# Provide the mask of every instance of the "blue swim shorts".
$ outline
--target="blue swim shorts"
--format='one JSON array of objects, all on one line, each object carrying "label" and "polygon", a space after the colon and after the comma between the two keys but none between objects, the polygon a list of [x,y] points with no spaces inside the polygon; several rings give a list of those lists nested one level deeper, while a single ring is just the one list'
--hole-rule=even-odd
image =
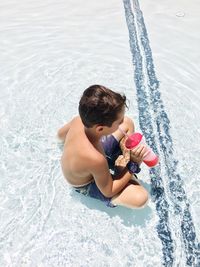
[{"label": "blue swim shorts", "polygon": [[115,168],[115,162],[119,155],[123,154],[122,153],[119,143],[112,134],[107,136],[103,136],[101,139],[101,143],[103,147],[106,157],[109,167],[109,169],[113,170],[114,172]]},{"label": "blue swim shorts", "polygon": [[87,185],[80,187],[75,187],[75,191],[84,195],[87,196],[97,199],[105,203],[106,205],[107,206],[112,208],[117,206],[115,205],[111,202],[112,198],[105,197],[98,188],[95,182],[93,181]]}]

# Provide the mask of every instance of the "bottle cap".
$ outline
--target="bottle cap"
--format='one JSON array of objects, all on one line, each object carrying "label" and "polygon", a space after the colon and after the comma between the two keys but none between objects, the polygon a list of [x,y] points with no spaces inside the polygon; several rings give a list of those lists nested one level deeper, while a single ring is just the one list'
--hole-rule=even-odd
[{"label": "bottle cap", "polygon": [[133,133],[135,134],[131,134],[127,139],[125,143],[126,148],[131,149],[135,147],[140,143],[143,136],[141,133]]}]

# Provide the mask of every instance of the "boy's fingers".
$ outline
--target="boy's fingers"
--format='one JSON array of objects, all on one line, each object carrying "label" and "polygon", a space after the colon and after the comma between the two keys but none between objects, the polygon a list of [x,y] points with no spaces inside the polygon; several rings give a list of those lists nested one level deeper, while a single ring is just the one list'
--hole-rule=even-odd
[{"label": "boy's fingers", "polygon": [[130,160],[130,150],[124,150],[123,153],[123,155],[126,160]]},{"label": "boy's fingers", "polygon": [[120,166],[125,164],[125,160],[123,156],[124,155],[120,155],[115,162],[116,167],[117,166]]},{"label": "boy's fingers", "polygon": [[135,153],[141,150],[144,146],[145,145],[140,144],[140,145],[130,150],[133,152],[134,153]]},{"label": "boy's fingers", "polygon": [[141,145],[136,148],[132,150],[132,152],[135,156],[139,156],[145,149],[145,146],[143,145]]},{"label": "boy's fingers", "polygon": [[130,160],[130,151],[129,154],[128,158],[126,158],[122,155],[121,155],[117,158],[115,162],[115,166],[120,167],[125,167],[126,165]]},{"label": "boy's fingers", "polygon": [[146,147],[143,147],[140,153],[140,155],[142,158],[147,154],[147,150]]},{"label": "boy's fingers", "polygon": [[138,147],[132,151],[131,152],[131,160],[135,162],[140,162],[140,163],[142,162],[144,157],[147,152],[147,149],[145,145],[140,145],[140,147]]}]

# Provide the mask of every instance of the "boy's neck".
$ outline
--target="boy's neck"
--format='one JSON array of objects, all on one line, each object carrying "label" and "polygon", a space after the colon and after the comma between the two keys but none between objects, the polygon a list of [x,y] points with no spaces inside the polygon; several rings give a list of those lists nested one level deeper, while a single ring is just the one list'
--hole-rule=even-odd
[{"label": "boy's neck", "polygon": [[101,140],[99,139],[104,135],[99,133],[100,134],[98,134],[95,129],[91,128],[88,128],[84,127],[84,130],[86,135],[91,143],[97,143]]}]

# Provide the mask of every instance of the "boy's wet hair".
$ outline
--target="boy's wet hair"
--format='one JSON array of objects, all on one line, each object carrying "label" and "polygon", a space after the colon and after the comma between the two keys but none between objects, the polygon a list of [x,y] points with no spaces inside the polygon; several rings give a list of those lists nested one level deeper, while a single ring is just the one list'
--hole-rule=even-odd
[{"label": "boy's wet hair", "polygon": [[103,86],[99,85],[92,85],[84,91],[79,103],[79,113],[82,121],[85,127],[90,128],[97,124],[99,125],[111,127],[113,122],[118,119],[118,114],[122,111],[124,107],[127,107],[126,102],[126,96],[115,92]]}]

